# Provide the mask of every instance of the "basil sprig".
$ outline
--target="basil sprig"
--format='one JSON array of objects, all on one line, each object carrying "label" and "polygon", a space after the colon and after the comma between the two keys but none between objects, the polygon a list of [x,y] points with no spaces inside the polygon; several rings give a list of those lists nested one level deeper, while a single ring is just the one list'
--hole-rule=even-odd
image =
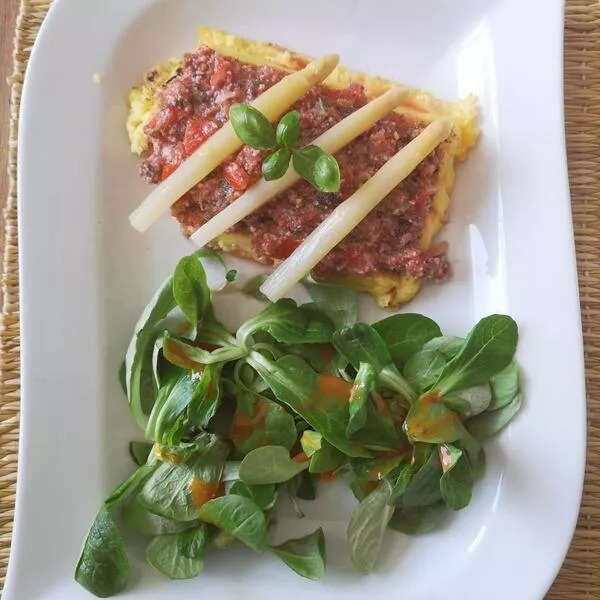
[{"label": "basil sprig", "polygon": [[300,130],[300,120],[298,111],[291,111],[284,115],[275,128],[261,112],[249,105],[237,103],[230,106],[229,118],[236,135],[247,145],[260,150],[275,150],[262,162],[262,174],[265,180],[270,181],[281,178],[287,171],[291,160],[295,172],[321,192],[338,192],[340,187],[340,170],[336,158],[318,146],[310,145],[297,149],[293,147],[298,141]]}]

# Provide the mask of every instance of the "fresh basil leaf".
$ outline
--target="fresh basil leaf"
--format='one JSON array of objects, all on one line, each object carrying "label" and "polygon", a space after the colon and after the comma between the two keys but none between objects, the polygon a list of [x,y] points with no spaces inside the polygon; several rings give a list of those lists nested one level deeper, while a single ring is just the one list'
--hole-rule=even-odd
[{"label": "fresh basil leaf", "polygon": [[403,374],[412,387],[420,392],[424,392],[436,383],[448,360],[439,352],[432,350],[423,350],[413,355],[406,363],[403,370]]},{"label": "fresh basil leaf", "polygon": [[141,466],[131,475],[114,489],[105,501],[104,505],[107,509],[112,507],[129,493],[134,490],[156,470],[158,466],[158,462],[154,462],[150,463],[147,463]]},{"label": "fresh basil leaf", "polygon": [[316,343],[330,342],[333,331],[333,325],[327,317],[303,306],[297,306],[293,300],[285,298],[269,305],[255,317],[249,320],[238,329],[236,336],[240,345],[246,345],[250,336],[259,331],[267,332],[280,343],[291,344]]},{"label": "fresh basil leaf", "polygon": [[289,540],[277,546],[270,547],[270,550],[294,571],[303,577],[313,580],[321,579],[325,573],[325,540],[322,529],[320,528],[312,533],[303,537]]},{"label": "fresh basil leaf", "polygon": [[411,406],[403,426],[404,430],[411,441],[434,443],[444,443],[456,441],[461,438],[465,430],[459,417],[454,411],[446,407],[441,399],[434,395],[430,394],[421,398]]},{"label": "fresh basil leaf", "polygon": [[145,535],[161,535],[180,532],[195,527],[198,521],[176,521],[164,518],[151,512],[138,501],[137,496],[132,496],[124,505],[121,515],[123,522],[127,528],[134,532]]},{"label": "fresh basil leaf", "polygon": [[130,571],[128,559],[124,547],[123,541],[107,509],[103,506],[97,515],[86,537],[75,571],[75,580],[91,593],[99,597],[107,597],[118,593],[124,589],[128,583]]},{"label": "fresh basil leaf", "polygon": [[173,296],[182,313],[192,326],[190,337],[195,339],[196,335],[198,322],[204,313],[210,301],[210,292],[207,285],[205,271],[196,255],[182,257],[176,267],[173,276]]},{"label": "fresh basil leaf", "polygon": [[338,329],[354,325],[357,320],[358,293],[354,289],[344,285],[329,283],[313,283],[305,280],[303,284],[316,306],[330,318],[337,330]]},{"label": "fresh basil leaf", "polygon": [[239,390],[236,396],[237,407],[231,423],[230,436],[236,448],[241,452],[245,454],[259,447],[272,445],[285,447],[289,450],[297,440],[297,432],[293,416],[275,402],[252,392]]},{"label": "fresh basil leaf", "polygon": [[382,543],[384,534],[394,510],[388,503],[391,495],[391,485],[387,480],[383,480],[378,488],[369,494],[358,506],[353,513],[348,526],[347,532],[349,552],[352,563],[360,570],[367,573],[371,571],[374,565]]},{"label": "fresh basil leaf", "polygon": [[282,446],[262,446],[252,451],[245,456],[241,463],[239,472],[240,478],[244,483],[251,484],[262,484],[281,483],[287,481],[309,466],[307,462],[302,463],[292,460],[289,455],[289,450]]},{"label": "fresh basil leaf", "polygon": [[496,410],[505,406],[511,402],[519,392],[519,368],[514,361],[490,379],[490,384],[492,388],[493,398],[487,409],[491,411]]},{"label": "fresh basil leaf", "polygon": [[135,327],[133,336],[128,347],[125,360],[125,375],[128,400],[132,414],[138,426],[145,429],[148,418],[156,397],[152,366],[153,347],[156,334],[155,327],[176,307],[173,291],[172,277],[169,277],[160,287],[142,313]]},{"label": "fresh basil leaf", "polygon": [[442,470],[439,459],[436,452],[433,449],[426,463],[414,474],[403,495],[395,502],[404,508],[420,506],[426,506],[434,504],[441,499],[441,494],[439,481],[442,475]]},{"label": "fresh basil leaf", "polygon": [[432,339],[424,344],[422,350],[429,350],[439,352],[448,360],[453,358],[460,350],[465,340],[462,338],[455,336],[440,336]]},{"label": "fresh basil leaf", "polygon": [[303,360],[295,356],[287,356],[273,362],[256,352],[252,352],[248,360],[251,365],[269,386],[279,401],[287,405],[298,414],[328,441],[348,456],[370,456],[370,453],[347,439],[346,432],[349,416],[347,405],[352,385],[340,378],[315,373]]},{"label": "fresh basil leaf", "polygon": [[172,336],[167,332],[164,337],[163,342],[163,352],[166,359],[173,364],[181,368],[196,371],[202,371],[206,365],[229,362],[237,360],[244,357],[247,353],[246,349],[236,346],[229,346],[223,347],[210,351],[191,345]]},{"label": "fresh basil leaf", "polygon": [[520,409],[522,404],[521,394],[517,394],[510,403],[498,409],[491,411],[487,411],[466,421],[465,425],[469,433],[479,440],[493,435],[502,429],[513,419]]},{"label": "fresh basil leaf", "polygon": [[368,363],[361,363],[352,388],[349,403],[349,420],[346,429],[346,434],[349,439],[357,431],[364,427],[367,421],[367,403],[369,399],[369,395],[375,387],[375,372],[372,366]]},{"label": "fresh basil leaf", "polygon": [[444,402],[447,407],[459,412],[468,417],[477,415],[488,409],[492,399],[492,391],[489,383],[485,383],[477,386],[455,391],[448,394],[443,398]]},{"label": "fresh basil leaf", "polygon": [[266,511],[272,509],[277,501],[278,495],[277,490],[273,484],[253,485],[246,484],[242,481],[235,481],[229,490],[227,494],[234,494],[248,498],[254,502],[261,510]]},{"label": "fresh basil leaf", "polygon": [[300,122],[299,113],[296,111],[290,111],[282,117],[277,126],[276,131],[276,142],[285,149],[292,148],[298,139],[300,131]]},{"label": "fresh basil leaf", "polygon": [[162,535],[154,538],[147,547],[146,552],[146,559],[149,564],[159,572],[174,580],[190,579],[196,576],[203,570],[204,562],[203,556],[199,556],[195,558],[190,558],[183,555],[180,549],[180,540],[187,532],[183,533]]},{"label": "fresh basil leaf", "polygon": [[152,444],[145,442],[131,441],[129,445],[129,452],[132,459],[136,464],[137,466],[141,466],[145,464],[148,460],[149,455],[152,450]]},{"label": "fresh basil leaf", "polygon": [[244,104],[235,103],[230,106],[229,113],[229,119],[234,130],[237,136],[241,139],[243,143],[257,149],[267,150],[275,146],[276,142],[275,133],[271,124],[261,112],[251,106]]},{"label": "fresh basil leaf", "polygon": [[292,155],[290,150],[286,148],[281,148],[265,158],[262,164],[262,176],[267,181],[271,181],[276,180],[284,176],[288,169]]},{"label": "fresh basil leaf", "polygon": [[446,365],[435,385],[435,390],[443,395],[455,390],[475,386],[486,382],[493,376],[505,368],[511,361],[515,353],[518,337],[517,325],[513,319],[505,315],[491,315],[478,322],[471,330],[458,354]]},{"label": "fresh basil leaf", "polygon": [[270,303],[270,301],[259,289],[267,278],[267,274],[260,274],[250,279],[243,287],[241,291],[245,294],[254,298],[262,302]]},{"label": "fresh basil leaf", "polygon": [[472,496],[473,478],[470,464],[460,448],[449,444],[439,446],[439,450],[443,472],[439,484],[442,497],[447,506],[453,510],[459,510],[467,506],[470,502]]},{"label": "fresh basil leaf", "polygon": [[314,145],[310,145],[293,152],[292,162],[295,170],[301,177],[310,183],[321,192],[338,192],[340,188],[340,173],[339,166],[334,157],[319,147]]},{"label": "fresh basil leaf", "polygon": [[440,502],[427,506],[419,506],[407,508],[397,508],[388,526],[397,531],[410,535],[424,533],[428,532],[436,528],[443,518],[447,510],[444,502]]},{"label": "fresh basil leaf", "polygon": [[213,499],[203,505],[199,511],[199,516],[202,520],[217,526],[238,539],[256,551],[262,551],[266,545],[267,524],[263,512],[254,502],[247,498],[234,494]]},{"label": "fresh basil leaf", "polygon": [[184,463],[177,465],[162,463],[146,482],[138,494],[138,500],[148,510],[166,518],[177,521],[190,521],[198,519],[198,509],[207,501],[217,493],[225,460],[229,451],[229,445],[215,437],[210,442],[204,450]]},{"label": "fresh basil leaf", "polygon": [[200,523],[196,528],[187,530],[178,536],[178,549],[180,554],[187,558],[194,559],[203,557],[208,537],[207,527],[205,523]]},{"label": "fresh basil leaf", "polygon": [[404,364],[410,357],[423,348],[424,344],[432,339],[442,335],[439,326],[432,320],[420,314],[404,313],[388,317],[373,324],[374,328],[386,344],[393,359],[399,366]]}]

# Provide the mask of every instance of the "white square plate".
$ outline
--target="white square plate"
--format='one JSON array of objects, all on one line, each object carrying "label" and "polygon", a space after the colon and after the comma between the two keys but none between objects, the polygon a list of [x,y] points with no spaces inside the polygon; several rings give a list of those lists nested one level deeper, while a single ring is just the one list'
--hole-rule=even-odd
[{"label": "white square plate", "polygon": [[[166,581],[143,564],[142,552],[135,553],[132,581],[124,598],[168,600],[189,597],[272,599],[310,594],[311,599],[402,598],[407,600],[541,598],[557,572],[572,535],[581,494],[585,443],[585,403],[579,311],[562,120],[562,0],[378,0],[305,0],[298,2],[223,0],[57,0],[44,24],[31,58],[22,105],[19,145],[19,212],[21,255],[22,407],[16,524],[4,600],[68,600],[90,596],[71,579],[82,540],[105,494],[132,469],[125,446],[137,434],[115,376],[137,316],[154,289],[191,245],[180,237],[176,224],[165,217],[144,236],[130,229],[127,216],[145,194],[124,131],[126,91],[152,64],[194,48],[195,25],[202,23],[313,54],[339,52],[345,65],[432,90],[448,100],[474,91],[480,102],[482,139],[459,171],[449,222],[442,235],[450,241],[454,278],[444,286],[428,286],[408,308],[435,318],[447,333],[463,334],[479,318],[494,311],[510,313],[520,324],[519,360],[524,371],[525,407],[518,419],[488,447],[488,473],[476,486],[473,503],[438,532],[412,539],[390,532],[377,573],[363,578],[350,570],[344,547],[345,526],[354,501],[334,485],[324,487],[320,501],[305,506],[307,519],[280,524],[292,534],[323,523],[328,543],[328,574],[322,582],[302,581],[273,558],[241,549],[210,555],[201,578],[180,582]],[[258,304],[230,295],[220,314],[231,324],[257,310]],[[372,302],[363,300],[363,320],[379,315]],[[92,82],[95,71],[104,77],[101,86]]]}]

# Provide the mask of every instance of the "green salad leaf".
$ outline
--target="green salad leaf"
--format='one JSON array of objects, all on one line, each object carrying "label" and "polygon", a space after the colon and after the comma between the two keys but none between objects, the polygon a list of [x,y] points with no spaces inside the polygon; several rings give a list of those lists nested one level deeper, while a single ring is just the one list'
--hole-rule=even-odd
[{"label": "green salad leaf", "polygon": [[514,361],[490,379],[490,383],[492,390],[492,399],[488,407],[490,411],[499,409],[507,405],[516,397],[519,392],[519,368]]},{"label": "green salad leaf", "polygon": [[107,509],[103,506],[96,517],[84,542],[83,549],[75,570],[75,580],[86,589],[96,596],[103,598],[119,593],[126,587],[129,579],[129,563],[122,539]]},{"label": "green salad leaf", "polygon": [[426,506],[421,506],[406,508],[397,508],[388,526],[397,531],[410,535],[426,533],[436,528],[443,519],[447,512],[447,508],[443,502],[438,503]]},{"label": "green salad leaf", "polygon": [[238,539],[254,550],[261,551],[266,548],[267,524],[262,510],[250,499],[236,494],[231,494],[211,500],[201,506],[198,512],[200,519],[216,526]]},{"label": "green salad leaf", "polygon": [[266,511],[273,508],[278,498],[278,491],[274,484],[266,484],[254,485],[248,484],[242,481],[235,481],[228,491],[229,494],[236,494],[248,498],[254,502],[261,510]]},{"label": "green salad leaf", "polygon": [[181,550],[181,542],[184,536],[188,535],[188,532],[181,533],[167,534],[155,537],[149,544],[146,549],[146,560],[153,568],[170,578],[176,580],[189,579],[195,577],[203,570],[204,564],[203,554],[191,558],[183,554]]},{"label": "green salad leaf", "polygon": [[331,319],[336,329],[342,328],[354,325],[357,321],[358,301],[358,296],[355,290],[347,286],[331,283],[314,283],[306,280],[302,283],[316,306]]},{"label": "green salad leaf", "polygon": [[349,420],[346,429],[346,434],[350,439],[354,433],[362,428],[366,425],[368,412],[367,405],[369,398],[369,394],[374,390],[376,374],[374,369],[369,363],[361,362],[352,388],[349,400]]},{"label": "green salad leaf", "polygon": [[198,510],[209,495],[211,489],[216,492],[229,450],[229,445],[214,436],[202,451],[180,464],[162,463],[144,484],[137,496],[140,503],[151,512],[175,521],[192,521],[198,519]]},{"label": "green salad leaf", "polygon": [[177,306],[173,294],[173,288],[172,277],[169,277],[161,286],[144,310],[135,327],[134,333],[127,350],[125,362],[125,379],[129,404],[133,416],[138,426],[144,429],[157,394],[154,384],[152,358],[154,342],[157,334],[154,328]]},{"label": "green salad leaf", "polygon": [[179,308],[192,327],[189,335],[192,339],[196,337],[197,327],[198,322],[206,310],[210,302],[210,292],[207,285],[204,269],[196,255],[193,255],[184,257],[180,260],[175,269],[173,276],[173,296]]},{"label": "green salad leaf", "polygon": [[146,442],[130,441],[129,448],[130,456],[137,466],[142,466],[147,462],[149,455],[152,449],[152,444]]},{"label": "green salad leaf", "polygon": [[489,437],[497,433],[502,429],[513,419],[520,409],[522,404],[521,394],[517,394],[510,403],[494,410],[488,411],[467,420],[465,424],[470,434],[479,439]]},{"label": "green salad leaf", "polygon": [[269,386],[277,398],[297,413],[335,447],[349,456],[370,456],[370,453],[347,439],[346,432],[349,416],[347,405],[351,390],[351,384],[338,377],[320,375],[316,373],[300,358],[293,356],[287,356],[274,362],[270,361],[260,354],[252,352],[248,360]]},{"label": "green salad leaf", "polygon": [[443,500],[450,509],[459,510],[467,506],[470,502],[472,496],[473,478],[471,467],[468,460],[459,447],[448,444],[439,447],[439,451],[442,461],[442,465],[443,473],[440,479],[440,488]]},{"label": "green salad leaf", "polygon": [[373,324],[373,327],[386,344],[393,359],[399,366],[403,365],[410,357],[423,348],[424,344],[437,337],[442,335],[439,326],[432,320],[420,314],[404,313],[390,316]]},{"label": "green salad leaf", "polygon": [[517,325],[513,319],[505,315],[492,315],[479,321],[468,335],[460,351],[447,364],[441,373],[435,385],[435,389],[442,395],[452,391],[485,383],[492,377],[504,369],[511,361],[515,353],[518,337]]},{"label": "green salad leaf", "polygon": [[303,537],[289,540],[277,546],[271,546],[271,551],[293,570],[303,577],[314,580],[320,579],[324,576],[325,570],[325,541],[322,529],[318,528],[316,531]]},{"label": "green salad leaf", "polygon": [[347,532],[350,557],[353,564],[360,570],[367,573],[372,570],[380,550],[384,534],[394,510],[388,503],[391,496],[391,485],[387,480],[383,480],[379,486],[360,503],[353,513],[349,523]]},{"label": "green salad leaf", "polygon": [[135,494],[125,502],[121,515],[123,522],[127,528],[134,532],[141,534],[154,536],[172,533],[178,533],[197,526],[197,521],[177,521],[165,518],[150,511],[141,504]]},{"label": "green salad leaf", "polygon": [[249,320],[237,330],[237,339],[241,345],[248,345],[250,336],[260,331],[268,333],[280,343],[291,344],[297,344],[329,342],[333,333],[333,326],[328,317],[313,310],[308,309],[304,306],[298,306],[292,299],[283,299],[269,305],[256,316]]},{"label": "green salad leaf", "polygon": [[239,471],[239,477],[244,483],[251,484],[262,484],[281,483],[289,480],[308,467],[308,463],[296,462],[290,458],[288,449],[282,446],[262,446],[251,451],[242,460]]}]

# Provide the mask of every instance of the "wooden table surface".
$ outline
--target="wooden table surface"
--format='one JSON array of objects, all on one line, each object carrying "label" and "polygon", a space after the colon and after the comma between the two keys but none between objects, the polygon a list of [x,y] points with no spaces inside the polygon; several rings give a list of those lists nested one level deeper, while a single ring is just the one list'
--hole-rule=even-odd
[{"label": "wooden table surface", "polygon": [[[7,172],[8,156],[8,129],[10,110],[10,88],[7,80],[12,73],[12,51],[16,17],[18,10],[19,0],[0,0],[0,202],[3,209],[8,192],[8,176]],[[4,228],[3,223],[3,210],[0,214],[0,249],[3,245],[2,241]],[[3,266],[0,258],[0,272]]]}]

